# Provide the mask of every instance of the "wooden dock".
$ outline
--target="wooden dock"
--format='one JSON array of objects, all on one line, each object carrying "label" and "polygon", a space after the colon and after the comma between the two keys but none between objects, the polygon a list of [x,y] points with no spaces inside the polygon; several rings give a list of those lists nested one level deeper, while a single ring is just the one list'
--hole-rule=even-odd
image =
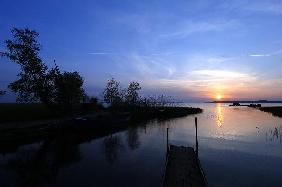
[{"label": "wooden dock", "polygon": [[167,148],[166,163],[164,176],[163,181],[163,187],[207,187],[208,185],[203,171],[201,167],[200,162],[198,158],[198,151],[197,128],[197,118],[195,118],[196,134],[196,151],[191,147],[177,146],[168,144],[168,128],[167,131]]},{"label": "wooden dock", "polygon": [[164,178],[163,183],[163,187],[205,187],[207,186],[204,174],[203,175],[199,161],[193,148],[189,147],[178,146],[170,145],[167,157],[166,169]]}]

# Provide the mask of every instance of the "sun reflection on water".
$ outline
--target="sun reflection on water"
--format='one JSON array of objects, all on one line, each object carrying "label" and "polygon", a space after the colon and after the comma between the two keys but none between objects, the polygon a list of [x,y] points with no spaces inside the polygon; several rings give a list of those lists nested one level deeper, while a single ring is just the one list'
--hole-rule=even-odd
[{"label": "sun reflection on water", "polygon": [[222,127],[222,126],[224,122],[224,117],[221,105],[219,104],[217,104],[216,107],[216,123],[218,127]]}]

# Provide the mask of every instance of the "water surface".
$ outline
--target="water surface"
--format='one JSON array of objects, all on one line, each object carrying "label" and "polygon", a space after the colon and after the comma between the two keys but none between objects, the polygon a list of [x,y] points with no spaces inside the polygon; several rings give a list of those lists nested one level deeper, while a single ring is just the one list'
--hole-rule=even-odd
[{"label": "water surface", "polygon": [[210,186],[282,186],[282,143],[282,118],[274,117],[270,114],[249,107],[230,107],[226,104],[188,104],[203,108],[204,112],[200,114],[161,122],[153,121],[136,128],[131,128],[124,131],[77,145],[71,141],[71,137],[62,137],[54,142],[40,142],[20,147],[16,152],[0,156],[0,182],[1,186],[85,186],[160,186],[164,170],[166,147],[166,128],[169,128],[169,143],[186,146],[195,146],[195,133],[194,118],[198,116],[199,146],[199,157]]}]

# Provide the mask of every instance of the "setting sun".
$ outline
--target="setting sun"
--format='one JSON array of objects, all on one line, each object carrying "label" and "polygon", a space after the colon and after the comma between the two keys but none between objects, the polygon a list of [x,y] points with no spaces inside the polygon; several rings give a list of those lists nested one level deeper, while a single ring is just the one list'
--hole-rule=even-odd
[{"label": "setting sun", "polygon": [[219,93],[216,97],[217,100],[221,100],[222,97]]}]

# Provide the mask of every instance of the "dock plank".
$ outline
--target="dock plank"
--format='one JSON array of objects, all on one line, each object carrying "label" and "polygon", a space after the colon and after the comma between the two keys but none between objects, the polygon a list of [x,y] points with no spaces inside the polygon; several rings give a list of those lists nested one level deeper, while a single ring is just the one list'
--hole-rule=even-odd
[{"label": "dock plank", "polygon": [[165,175],[164,177],[163,184],[164,187],[205,187],[206,185],[205,179],[198,161],[198,159],[195,152],[193,148],[189,147],[178,146],[170,145],[170,148],[168,152],[167,159]]}]

